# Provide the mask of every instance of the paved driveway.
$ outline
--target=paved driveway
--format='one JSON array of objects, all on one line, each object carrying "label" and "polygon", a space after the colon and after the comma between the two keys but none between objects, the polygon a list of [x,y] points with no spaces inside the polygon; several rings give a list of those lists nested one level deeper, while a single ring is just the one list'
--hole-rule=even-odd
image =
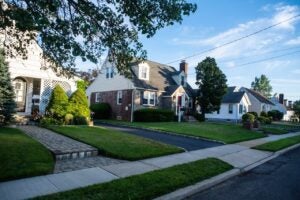
[{"label": "paved driveway", "polygon": [[183,148],[188,151],[196,150],[201,149],[218,146],[223,145],[223,144],[216,142],[209,141],[198,139],[191,138],[163,133],[155,131],[145,130],[134,128],[125,127],[113,125],[109,125],[100,123],[95,123],[95,125],[98,125],[116,130],[128,133],[146,138],[147,138],[158,141],[164,143],[176,146]]}]

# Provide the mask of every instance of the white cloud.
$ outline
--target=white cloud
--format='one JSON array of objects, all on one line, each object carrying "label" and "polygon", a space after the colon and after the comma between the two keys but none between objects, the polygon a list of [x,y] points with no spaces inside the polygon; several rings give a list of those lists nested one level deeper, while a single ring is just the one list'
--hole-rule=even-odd
[{"label": "white cloud", "polygon": [[299,37],[290,40],[285,43],[286,45],[297,46],[295,45],[300,45],[300,36],[297,36]]},{"label": "white cloud", "polygon": [[[268,51],[276,49],[281,44],[286,40],[290,38],[290,35],[295,28],[296,24],[299,20],[292,20],[279,25],[275,28],[262,32],[242,40],[215,50],[210,53],[205,53],[205,56],[212,56],[218,60],[227,58],[228,59],[235,59],[241,56],[258,56],[263,54]],[[261,18],[244,23],[237,26],[228,30],[211,37],[204,39],[184,39],[176,38],[176,40],[173,40],[173,44],[178,45],[188,45],[194,47],[205,49],[213,48],[242,37],[269,26],[292,17],[300,13],[300,7],[296,6],[290,6],[281,4],[273,5],[274,6],[269,5],[267,9],[272,9],[274,13],[271,18]],[[187,60],[190,62],[191,59]],[[199,57],[197,55],[199,61]]]}]

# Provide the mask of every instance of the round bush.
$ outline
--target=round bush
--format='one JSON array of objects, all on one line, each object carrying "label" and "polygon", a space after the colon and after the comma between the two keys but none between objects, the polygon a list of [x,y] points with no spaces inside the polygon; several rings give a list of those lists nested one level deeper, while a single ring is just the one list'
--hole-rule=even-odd
[{"label": "round bush", "polygon": [[253,123],[255,119],[255,116],[254,115],[249,113],[245,113],[242,117],[242,119],[243,123],[244,123],[248,122]]},{"label": "round bush", "polygon": [[93,118],[98,119],[109,119],[111,116],[111,106],[107,103],[95,103],[97,104],[92,104],[90,107],[91,111],[94,113]]},{"label": "round bush", "polygon": [[268,114],[266,112],[262,111],[260,114],[261,117],[268,117]]},{"label": "round bush", "polygon": [[277,110],[272,110],[268,112],[268,116],[272,117],[272,120],[277,121],[283,120],[282,119],[283,117],[283,113]]},{"label": "round bush", "polygon": [[74,116],[71,114],[69,113],[65,115],[65,119],[64,120],[66,125],[70,125],[74,123],[73,122]]},{"label": "round bush", "polygon": [[134,113],[134,121],[141,122],[164,122],[173,121],[174,117],[174,112],[170,110],[162,109],[154,109],[146,108],[148,109],[144,109],[136,110]]},{"label": "round bush", "polygon": [[255,116],[255,120],[256,118],[257,120],[258,116],[257,112],[247,112]]}]

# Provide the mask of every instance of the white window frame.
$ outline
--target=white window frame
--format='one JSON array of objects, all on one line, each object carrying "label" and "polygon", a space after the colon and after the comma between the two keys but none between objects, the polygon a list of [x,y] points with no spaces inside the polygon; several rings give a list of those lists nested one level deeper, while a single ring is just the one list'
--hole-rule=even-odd
[{"label": "white window frame", "polygon": [[[142,101],[143,105],[150,106],[155,106],[156,102],[156,93],[154,92],[148,91],[144,91],[143,94],[143,99]],[[145,99],[147,100],[147,102],[145,105],[144,100]],[[153,98],[153,103],[151,103],[151,101]],[[144,98],[145,96],[146,98]]]},{"label": "white window frame", "polygon": [[140,65],[139,68],[139,78],[145,80],[149,80],[149,66],[145,65]]},{"label": "white window frame", "polygon": [[[122,105],[123,95],[122,91],[118,91],[117,94],[117,105],[121,105],[121,103]],[[121,100],[121,101],[120,102],[120,100]]]},{"label": "white window frame", "polygon": [[243,114],[244,112],[244,108],[243,104],[239,104],[239,114]]},{"label": "white window frame", "polygon": [[107,67],[106,70],[106,79],[110,79],[114,77],[114,69],[111,67]]},{"label": "white window frame", "polygon": [[101,98],[100,93],[98,91],[95,95],[95,102],[98,103],[100,102]]}]

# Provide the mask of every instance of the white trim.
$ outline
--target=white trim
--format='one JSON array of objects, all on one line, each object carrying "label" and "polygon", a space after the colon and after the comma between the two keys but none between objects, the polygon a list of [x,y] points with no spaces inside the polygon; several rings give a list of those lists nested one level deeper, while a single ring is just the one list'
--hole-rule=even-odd
[{"label": "white trim", "polygon": [[[120,91],[117,91],[117,105],[121,105],[122,104],[123,96],[121,89]],[[121,99],[121,102],[118,101]]]},{"label": "white trim", "polygon": [[[151,91],[143,91],[143,97],[142,95],[143,100],[142,101],[142,105],[147,106],[155,106],[156,104],[156,93]],[[154,95],[153,98],[153,104],[151,104],[151,98],[152,100],[151,95],[151,94]],[[147,104],[144,104],[144,99],[148,100],[147,101]],[[147,93],[147,98],[143,98],[145,97],[145,93]]]},{"label": "white trim", "polygon": [[100,97],[101,97],[99,92],[95,93],[95,102],[98,103],[100,102]]}]

